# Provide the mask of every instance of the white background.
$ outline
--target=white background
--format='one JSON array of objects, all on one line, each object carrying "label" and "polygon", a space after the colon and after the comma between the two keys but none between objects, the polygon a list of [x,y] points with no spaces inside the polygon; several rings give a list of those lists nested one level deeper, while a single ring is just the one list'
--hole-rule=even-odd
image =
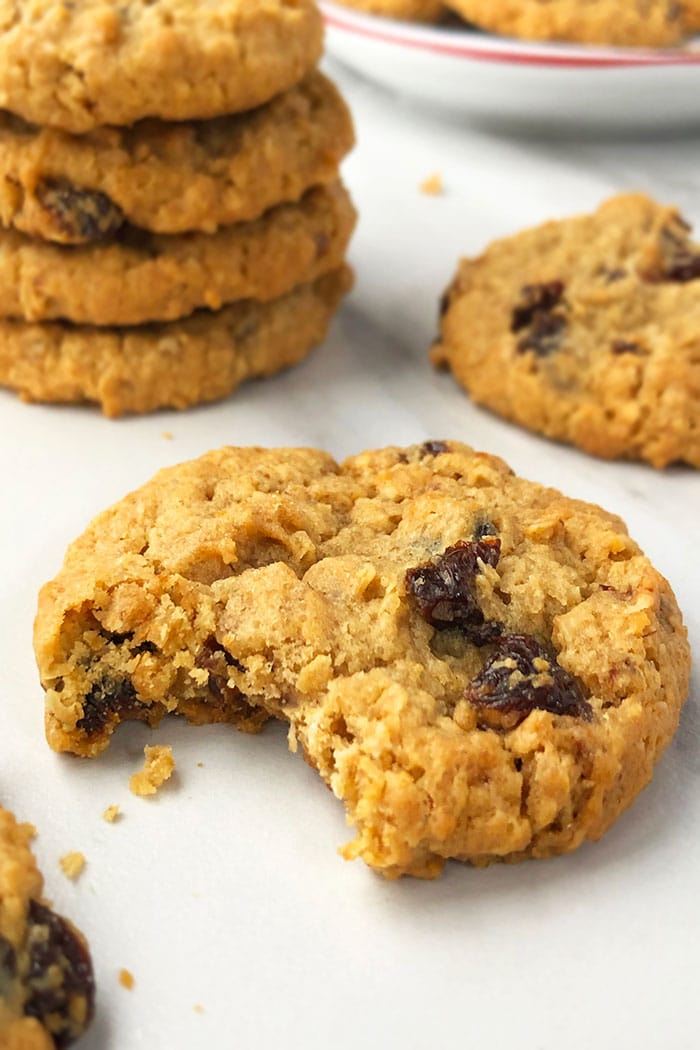
[{"label": "white background", "polygon": [[[447,375],[432,372],[425,355],[436,328],[436,303],[461,254],[477,253],[489,240],[542,220],[592,208],[613,192],[637,187],[678,205],[700,227],[700,146],[697,135],[602,141],[500,137],[397,101],[335,69],[355,113],[360,145],[344,169],[362,217],[351,253],[359,281],[328,342],[306,364],[276,379],[249,385],[225,403],[189,412],[109,423],[93,410],[27,406],[1,392],[0,639],[0,800],[40,829],[35,848],[46,876],[48,896],[86,932],[91,942],[99,987],[99,1015],[83,1050],[180,1050],[208,1046],[244,1048],[411,1048],[683,1050],[698,1047],[700,830],[698,675],[678,733],[651,786],[602,842],[566,858],[479,871],[450,863],[440,881],[385,883],[362,865],[342,862],[334,848],[348,838],[341,807],[299,756],[290,756],[279,727],[251,739],[224,728],[193,729],[172,719],[154,733],[141,726],[121,727],[104,757],[91,762],[52,755],[43,740],[41,693],[31,651],[31,628],[38,587],[57,571],[66,546],[96,513],[159,469],[222,444],[306,444],[328,448],[338,457],[372,447],[448,436],[504,456],[518,473],[617,511],[675,589],[696,648],[700,645],[698,546],[700,479],[690,468],[656,472],[644,465],[605,463],[529,435],[473,406]],[[173,744],[177,775],[154,802],[131,797],[127,785],[148,741]],[[76,885],[59,873],[58,858],[72,849],[83,850],[89,863]],[[446,194],[436,199],[419,194],[418,183],[436,170],[442,174]],[[119,803],[124,819],[111,827],[100,819],[105,806]],[[136,987],[129,993],[117,983],[121,966],[134,972]]]}]

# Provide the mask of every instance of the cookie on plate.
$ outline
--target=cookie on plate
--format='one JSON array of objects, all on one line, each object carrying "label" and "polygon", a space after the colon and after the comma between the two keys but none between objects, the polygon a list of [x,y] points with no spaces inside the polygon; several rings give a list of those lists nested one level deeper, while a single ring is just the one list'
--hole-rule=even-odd
[{"label": "cookie on plate", "polygon": [[334,85],[319,72],[313,72],[300,84],[251,112],[206,121],[171,124],[153,120],[122,128],[100,128],[81,136],[30,125],[6,112],[0,114],[0,222],[34,236],[63,244],[85,244],[112,236],[125,224],[163,234],[199,231],[213,233],[218,227],[253,220],[278,203],[297,201],[309,188],[337,181],[339,163],[354,143],[353,124],[347,107]]},{"label": "cookie on plate", "polygon": [[614,0],[524,0],[446,0],[448,6],[468,21],[490,32],[532,40],[560,41],[619,46],[667,47],[679,44],[686,34],[687,28],[681,5],[662,0],[647,0],[643,3],[627,3]]},{"label": "cookie on plate", "polygon": [[686,23],[690,31],[694,33],[700,32],[700,0],[684,0],[683,5],[683,9],[685,13]]},{"label": "cookie on plate", "polygon": [[658,468],[679,460],[700,467],[700,248],[689,239],[689,227],[673,207],[665,207],[638,193],[608,199],[595,213],[548,223],[493,243],[480,258],[463,260],[444,300],[440,340],[431,353],[434,364],[449,366],[473,399],[511,421],[604,458],[645,459]]},{"label": "cookie on plate", "polygon": [[102,125],[129,125],[148,117],[174,121],[206,119],[251,109],[299,82],[321,57],[322,21],[314,0],[220,0],[216,3],[203,3],[199,0],[133,0],[121,4],[111,0],[83,0],[78,4],[49,0],[23,0],[22,4],[0,0],[0,106],[32,122],[80,134]]},{"label": "cookie on plate", "polygon": [[80,1037],[89,1025],[94,1010],[94,980],[88,948],[83,936],[66,920],[57,915],[42,897],[43,881],[29,846],[35,830],[29,824],[18,824],[8,811],[0,807],[0,1044],[4,1050],[52,1050],[67,1047]]},{"label": "cookie on plate", "polygon": [[445,13],[445,4],[440,0],[338,0],[342,5],[369,13],[397,19],[422,22],[435,22],[441,19]]},{"label": "cookie on plate", "polygon": [[180,319],[205,306],[215,311],[224,304],[248,298],[270,301],[341,266],[357,216],[346,190],[341,184],[312,189],[296,204],[281,204],[253,222],[224,227],[211,234],[157,235],[126,227],[110,243],[73,247],[46,243],[11,230],[0,231],[0,317],[36,321],[63,319],[84,325],[121,326]]},{"label": "cookie on plate", "polygon": [[0,385],[17,391],[25,401],[73,403],[96,402],[109,417],[148,412],[167,407],[182,409],[226,397],[247,379],[271,375],[300,362],[324,339],[334,312],[352,284],[352,272],[345,266],[308,285],[298,287],[273,302],[240,301],[215,312],[202,310],[181,321],[130,328],[97,328],[57,322],[36,324],[0,319]]},{"label": "cookie on plate", "polygon": [[59,576],[41,590],[34,642],[46,699],[46,736],[54,749],[93,757],[105,748],[118,722],[135,717],[154,723],[168,711],[199,721],[231,719],[249,727],[255,712],[284,719],[309,760],[344,804],[358,835],[344,851],[386,875],[436,876],[448,857],[479,863],[559,854],[600,836],[646,784],[674,731],[688,686],[689,656],[686,634],[671,588],[629,537],[619,517],[514,476],[502,461],[454,442],[431,441],[416,447],[363,453],[340,465],[321,451],[225,448],[166,471],[101,515],[69,549]]}]

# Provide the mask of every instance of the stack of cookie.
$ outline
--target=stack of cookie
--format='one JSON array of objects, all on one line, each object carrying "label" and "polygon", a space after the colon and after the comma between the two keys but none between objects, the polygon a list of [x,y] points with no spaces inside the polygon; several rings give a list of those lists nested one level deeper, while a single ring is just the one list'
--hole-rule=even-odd
[{"label": "stack of cookie", "polygon": [[84,0],[78,7],[53,0],[27,0],[0,29],[0,316],[0,381],[30,400],[98,402],[108,416],[191,405],[226,396],[247,377],[269,374],[301,360],[324,336],[332,314],[352,281],[344,260],[356,212],[338,178],[338,164],[354,143],[351,116],[333,85],[315,69],[322,47],[322,24],[313,0],[221,0],[216,5],[189,0],[134,0],[126,6],[111,0]]}]

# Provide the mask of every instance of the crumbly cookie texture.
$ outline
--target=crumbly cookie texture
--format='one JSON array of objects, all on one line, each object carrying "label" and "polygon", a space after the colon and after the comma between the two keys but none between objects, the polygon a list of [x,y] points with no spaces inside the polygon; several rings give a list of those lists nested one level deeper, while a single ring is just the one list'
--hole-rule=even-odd
[{"label": "crumbly cookie texture", "polygon": [[202,119],[249,110],[300,81],[318,62],[322,46],[322,22],[314,0],[130,0],[120,5],[112,0],[82,0],[78,5],[55,0],[0,0],[0,106],[34,123],[82,133],[103,125],[129,125],[149,116],[174,121]]},{"label": "crumbly cookie texture", "polygon": [[156,795],[161,786],[172,776],[175,768],[175,762],[172,755],[172,748],[168,746],[148,746],[144,747],[144,766],[142,770],[131,776],[129,786],[132,793],[140,797],[151,797]]},{"label": "crumbly cookie texture", "polygon": [[166,123],[148,120],[127,128],[104,127],[82,136],[73,136],[55,129],[33,127],[8,113],[0,114],[0,223],[37,237],[63,244],[91,243],[112,235],[126,223],[158,233],[214,232],[218,227],[253,220],[278,203],[297,201],[310,187],[336,182],[339,163],[355,142],[350,112],[332,82],[315,71],[299,85],[252,112],[198,123]]},{"label": "crumbly cookie texture", "polygon": [[444,16],[446,8],[440,0],[338,0],[345,6],[369,13],[405,20],[423,22],[436,22]]},{"label": "crumbly cookie texture", "polygon": [[700,248],[689,239],[689,228],[674,208],[664,207],[642,195],[623,195],[607,201],[593,214],[550,223],[493,243],[480,258],[463,260],[444,300],[440,341],[431,354],[435,365],[448,365],[475,401],[520,424],[604,458],[645,459],[658,468],[679,460],[700,467]]},{"label": "crumbly cookie texture", "polygon": [[66,877],[73,880],[77,879],[83,873],[86,863],[86,859],[83,853],[78,851],[71,851],[60,858],[60,867]]},{"label": "crumbly cookie texture", "polygon": [[352,284],[352,271],[344,266],[269,303],[242,300],[215,313],[201,311],[184,320],[129,329],[94,328],[63,323],[29,324],[13,320],[0,321],[0,385],[16,390],[25,401],[74,403],[97,402],[108,417],[148,412],[167,407],[181,409],[226,397],[247,379],[272,375],[303,360],[325,337],[332,316]]},{"label": "crumbly cookie texture", "polygon": [[562,853],[602,834],[650,779],[653,768],[675,729],[688,684],[689,656],[685,630],[671,589],[630,538],[620,518],[514,476],[502,461],[454,442],[428,442],[421,446],[364,453],[341,464],[314,450],[223,449],[166,471],[96,519],[69,549],[61,572],[41,592],[35,631],[36,654],[46,695],[46,729],[51,747],[91,757],[103,750],[119,722],[135,717],[154,723],[168,710],[198,721],[271,715],[289,721],[290,734],[344,805],[358,833],[344,855],[361,858],[385,876],[436,876],[447,857],[476,862]]},{"label": "crumbly cookie texture", "polygon": [[667,0],[647,0],[643,3],[620,3],[614,0],[501,0],[447,0],[447,5],[464,18],[482,29],[511,36],[535,40],[555,40],[606,45],[663,47],[676,45],[682,41],[688,30],[681,5]]},{"label": "crumbly cookie texture", "polygon": [[222,228],[212,234],[155,235],[131,228],[121,230],[115,242],[97,246],[69,247],[45,243],[11,230],[0,231],[0,317],[31,321],[63,319],[82,324],[133,326],[154,321],[168,321],[186,317],[199,308],[219,309],[223,304],[249,298],[266,301],[281,297],[297,285],[308,283],[342,265],[357,216],[344,186],[339,184],[311,189],[297,204],[281,204],[253,222]]},{"label": "crumbly cookie texture", "polygon": [[0,1044],[4,1050],[59,1050],[72,1044],[89,1026],[94,1006],[94,980],[87,945],[81,934],[66,920],[57,915],[42,897],[43,881],[29,846],[35,832],[31,825],[17,823],[9,812],[0,807]]}]

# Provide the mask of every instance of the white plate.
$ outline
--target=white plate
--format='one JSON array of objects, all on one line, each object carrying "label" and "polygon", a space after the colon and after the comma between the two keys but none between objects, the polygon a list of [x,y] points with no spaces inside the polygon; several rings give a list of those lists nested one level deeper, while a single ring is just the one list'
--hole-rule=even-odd
[{"label": "white plate", "polygon": [[684,48],[671,50],[644,50],[536,43],[496,37],[468,28],[426,26],[358,13],[337,4],[322,0],[321,6],[326,23],[328,52],[351,68],[390,89],[479,118],[491,120],[605,126],[666,126],[670,124],[700,124],[700,40],[696,39]]}]

